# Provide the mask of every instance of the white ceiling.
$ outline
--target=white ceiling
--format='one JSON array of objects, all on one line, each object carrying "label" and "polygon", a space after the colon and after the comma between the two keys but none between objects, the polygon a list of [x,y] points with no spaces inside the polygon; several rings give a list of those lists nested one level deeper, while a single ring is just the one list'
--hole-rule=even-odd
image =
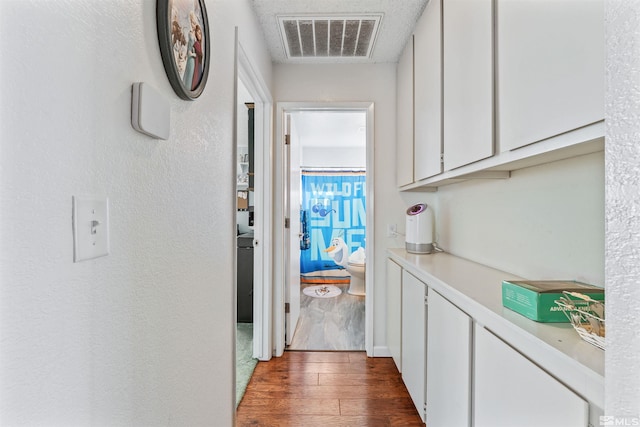
[{"label": "white ceiling", "polygon": [[[396,63],[402,51],[428,1],[429,0],[252,0],[252,4],[262,28],[272,59],[274,63],[309,63],[328,62],[343,63],[347,62],[388,63]],[[309,16],[341,16],[371,14],[378,13],[383,15],[377,37],[370,58],[331,59],[305,58],[287,59],[283,43],[278,16],[304,15]],[[305,111],[294,114],[293,121],[302,146],[309,147],[366,147],[366,112]]]},{"label": "white ceiling", "polygon": [[[341,15],[381,13],[383,16],[377,39],[370,58],[364,60],[355,58],[347,62],[369,62],[374,63],[397,62],[399,56],[414,28],[417,20],[427,4],[428,0],[252,0],[253,7],[261,25],[272,58],[275,63],[319,63],[319,58],[297,59],[287,59],[283,45],[278,19],[278,15]],[[344,63],[346,60],[325,59],[321,62],[337,62]]]}]

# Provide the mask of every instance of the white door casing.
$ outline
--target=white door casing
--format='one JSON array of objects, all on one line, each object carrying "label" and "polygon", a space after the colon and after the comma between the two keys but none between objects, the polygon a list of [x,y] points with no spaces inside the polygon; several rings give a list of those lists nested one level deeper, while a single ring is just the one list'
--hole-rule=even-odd
[{"label": "white door casing", "polygon": [[285,312],[285,341],[287,345],[291,344],[299,318],[300,310],[300,240],[301,236],[300,215],[301,193],[300,150],[299,142],[296,136],[295,127],[291,119],[291,114],[287,113],[284,118],[286,132],[284,137],[286,166],[285,178],[285,212],[289,228],[285,230],[285,240],[288,253],[286,267],[286,290],[285,301],[290,309]]},{"label": "white door casing", "polygon": [[273,233],[272,220],[272,195],[274,190],[271,170],[272,150],[272,98],[267,86],[260,74],[256,70],[239,41],[236,28],[236,61],[237,79],[241,82],[252,97],[255,104],[254,125],[254,159],[255,187],[254,210],[255,214],[254,225],[254,318],[253,341],[253,357],[263,360],[270,360],[273,351],[272,280],[273,253],[265,243],[271,241]]}]

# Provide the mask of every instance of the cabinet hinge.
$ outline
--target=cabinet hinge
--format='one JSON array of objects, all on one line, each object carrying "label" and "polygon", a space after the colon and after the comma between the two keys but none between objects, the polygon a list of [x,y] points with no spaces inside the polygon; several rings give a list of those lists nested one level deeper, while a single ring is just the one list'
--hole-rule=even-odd
[{"label": "cabinet hinge", "polygon": [[441,164],[444,164],[444,153],[441,153],[440,156],[440,160]]},{"label": "cabinet hinge", "polygon": [[289,229],[290,227],[290,218],[286,217],[285,217],[284,221],[284,225],[285,229]]},{"label": "cabinet hinge", "polygon": [[423,407],[423,411],[424,417],[426,420],[427,412],[427,404],[425,403]]},{"label": "cabinet hinge", "polygon": [[425,294],[424,299],[424,304],[427,305],[428,305],[428,296],[429,295]]},{"label": "cabinet hinge", "polygon": [[285,303],[285,314],[291,313],[290,312],[290,303]]},{"label": "cabinet hinge", "polygon": [[290,145],[290,135],[286,134],[288,135],[285,135],[285,137],[284,141],[285,145]]}]

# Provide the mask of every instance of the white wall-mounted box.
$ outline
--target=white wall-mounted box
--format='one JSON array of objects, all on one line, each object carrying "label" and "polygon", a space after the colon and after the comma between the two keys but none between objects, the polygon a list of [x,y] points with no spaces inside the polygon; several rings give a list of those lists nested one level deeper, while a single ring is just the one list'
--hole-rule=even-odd
[{"label": "white wall-mounted box", "polygon": [[162,95],[149,85],[142,82],[137,82],[132,85],[131,119],[133,128],[139,132],[152,137],[165,140],[168,139],[170,132],[170,107],[168,102]]}]

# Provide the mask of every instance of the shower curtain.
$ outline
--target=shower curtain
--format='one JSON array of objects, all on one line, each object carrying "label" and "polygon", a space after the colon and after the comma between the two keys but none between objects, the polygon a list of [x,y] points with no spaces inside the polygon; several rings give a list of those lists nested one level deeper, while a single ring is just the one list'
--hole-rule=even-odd
[{"label": "shower curtain", "polygon": [[360,247],[365,248],[365,231],[366,227],[365,196],[366,190],[365,183],[366,173],[361,170],[303,170],[301,174],[302,183],[301,212],[301,229],[302,237],[300,245],[301,251],[300,267],[301,273],[301,283],[348,283],[350,274],[335,261],[343,257],[347,257]]}]

